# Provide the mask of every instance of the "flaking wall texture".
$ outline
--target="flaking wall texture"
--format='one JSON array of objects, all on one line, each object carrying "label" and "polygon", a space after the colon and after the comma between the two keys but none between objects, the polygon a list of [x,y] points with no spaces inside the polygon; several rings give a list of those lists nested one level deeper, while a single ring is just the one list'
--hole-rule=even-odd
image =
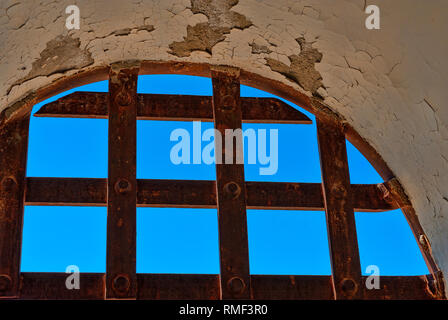
[{"label": "flaking wall texture", "polygon": [[[289,85],[301,92],[324,99],[325,103],[342,116],[378,151],[406,189],[431,244],[436,260],[448,279],[448,76],[448,43],[445,39],[448,28],[448,2],[444,0],[420,1],[416,0],[200,0],[120,1],[116,0],[72,1],[55,0],[25,1],[0,0],[0,111],[22,99],[30,92],[77,71],[128,59],[201,62],[236,66]],[[381,30],[367,30],[364,24],[368,15],[363,11],[368,4],[376,4],[381,9]],[[67,30],[65,8],[72,4],[78,5],[81,15],[81,30]]]}]

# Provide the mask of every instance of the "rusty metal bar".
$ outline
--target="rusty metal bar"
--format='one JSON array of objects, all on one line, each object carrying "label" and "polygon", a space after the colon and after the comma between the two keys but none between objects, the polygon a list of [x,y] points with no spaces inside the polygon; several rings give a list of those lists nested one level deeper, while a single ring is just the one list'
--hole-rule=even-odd
[{"label": "rusty metal bar", "polygon": [[137,207],[172,207],[205,208],[216,208],[216,181],[187,180],[180,180],[176,181],[170,180],[146,180],[138,179]]},{"label": "rusty metal bar", "polygon": [[67,278],[71,274],[63,273],[21,273],[20,279],[21,283],[20,288],[20,299],[27,300],[33,299],[40,300],[84,300],[88,299],[101,300],[105,298],[105,274],[95,273],[79,273],[79,289],[67,289],[66,282]]},{"label": "rusty metal bar", "polygon": [[138,299],[143,300],[218,300],[220,296],[219,285],[219,275],[185,274],[137,274],[138,280]]},{"label": "rusty metal bar", "polygon": [[252,291],[251,298],[257,300],[332,300],[334,296],[332,288],[332,281],[330,276],[288,275],[251,275],[251,279]]},{"label": "rusty metal bar", "polygon": [[[138,288],[137,300],[215,300],[220,298],[218,275],[185,274],[137,274]],[[332,281],[330,276],[290,275],[251,275],[251,299],[262,300],[328,300],[333,299]],[[80,290],[68,290],[65,284],[68,274],[64,273],[20,273],[20,299],[29,299],[50,300],[94,299],[99,300],[104,299],[104,282],[105,274],[95,273],[80,273]],[[436,298],[431,292],[428,286],[427,276],[381,276],[379,289],[366,290],[365,298],[371,300],[428,300]],[[361,281],[366,282],[367,277],[363,276]]]},{"label": "rusty metal bar", "polygon": [[[138,94],[137,115],[137,120],[155,120],[186,121],[188,120],[213,121],[212,96],[178,95],[156,94]],[[108,94],[100,92],[75,92],[43,106],[34,116],[41,117],[98,118],[107,119],[107,114]],[[279,99],[273,98],[266,98],[249,97],[245,98],[241,98],[242,118],[244,122],[282,123],[303,124],[311,124],[312,120],[307,116]]]},{"label": "rusty metal bar", "polygon": [[[283,276],[275,275],[270,276],[266,275],[251,275],[252,293],[252,298],[258,300],[329,300],[334,299],[334,293],[332,289],[332,276],[287,275]],[[436,299],[428,285],[428,280],[426,275],[421,276],[380,276],[380,289],[365,290],[365,294],[364,298],[370,300],[429,300]],[[368,277],[363,275],[360,282],[365,283]]]},{"label": "rusty metal bar", "polygon": [[44,206],[107,206],[107,179],[89,178],[51,178],[30,177],[26,178],[25,199],[25,205]]},{"label": "rusty metal bar", "polygon": [[[315,210],[322,211],[325,209],[322,191],[322,185],[319,183],[296,183],[274,182],[246,182],[247,208],[254,209],[299,210]],[[356,211],[371,212],[378,212],[396,209],[396,204],[389,203],[382,197],[381,192],[377,185],[371,184],[351,184],[353,204]]]},{"label": "rusty metal bar", "polygon": [[336,299],[359,299],[363,298],[364,285],[361,281],[361,272],[355,220],[348,166],[344,128],[340,122],[331,118],[317,118],[316,120],[322,176],[322,185],[324,197],[330,253],[334,294]]},{"label": "rusty metal bar", "polygon": [[[435,300],[440,298],[432,292],[431,286],[427,275],[420,276],[380,276],[380,289],[366,289],[364,292],[364,299],[369,300]],[[364,276],[362,278],[362,282],[365,283],[368,277]]]},{"label": "rusty metal bar", "polygon": [[[26,178],[26,190],[25,205],[94,206],[107,206],[107,180],[92,178],[33,178]],[[216,186],[215,181],[196,180],[155,180],[137,179],[137,207],[173,207],[216,208]],[[324,206],[321,183],[251,182],[245,182],[246,188],[246,208],[251,209],[282,210],[313,210],[324,211]],[[371,184],[361,185],[354,183],[351,187],[355,211],[378,212],[397,209],[397,203],[387,201],[382,197],[381,192],[377,185]]]},{"label": "rusty metal bar", "polygon": [[[237,164],[237,153],[243,154],[242,146],[235,143],[231,146],[233,150],[223,142],[222,146],[216,143],[216,148],[222,148],[222,163],[216,162],[216,187],[218,214],[220,254],[220,267],[221,299],[250,299],[250,285],[248,244],[246,210],[246,193],[244,177],[244,164]],[[240,93],[239,70],[225,67],[213,67],[211,70],[213,90],[213,110],[215,127],[221,134],[224,142],[226,129],[241,129],[242,123],[242,115],[240,99]],[[233,163],[225,163],[228,153],[233,153]]]},{"label": "rusty metal bar", "polygon": [[18,119],[7,123],[0,127],[0,298],[9,297],[14,297],[18,296],[21,254],[22,232],[24,208],[24,196],[28,140],[29,120],[29,116],[22,119]]},{"label": "rusty metal bar", "polygon": [[129,298],[136,298],[137,291],[136,270],[136,191],[137,187],[136,174],[136,141],[137,85],[139,66],[134,64],[117,64],[111,66],[109,85],[109,143],[108,192],[107,196],[108,202],[107,235],[106,296],[110,299]]}]

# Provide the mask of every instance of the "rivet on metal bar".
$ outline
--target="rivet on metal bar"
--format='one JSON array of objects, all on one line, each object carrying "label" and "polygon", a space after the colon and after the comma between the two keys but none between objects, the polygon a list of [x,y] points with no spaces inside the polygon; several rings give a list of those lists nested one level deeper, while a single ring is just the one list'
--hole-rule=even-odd
[{"label": "rivet on metal bar", "polygon": [[126,179],[119,179],[115,184],[114,188],[117,193],[123,194],[132,190],[132,184]]},{"label": "rivet on metal bar", "polygon": [[236,182],[232,181],[230,182],[229,182],[224,185],[224,190],[226,193],[226,195],[230,196],[232,199],[233,200],[237,199],[240,196],[241,192],[241,188]]},{"label": "rivet on metal bar", "polygon": [[235,294],[240,294],[243,292],[244,292],[246,286],[244,280],[238,277],[233,277],[228,281],[227,286],[230,291]]},{"label": "rivet on metal bar", "polygon": [[120,274],[115,277],[113,281],[113,286],[114,290],[115,290],[122,294],[127,292],[129,290],[130,286],[130,280],[128,275],[124,274]]}]

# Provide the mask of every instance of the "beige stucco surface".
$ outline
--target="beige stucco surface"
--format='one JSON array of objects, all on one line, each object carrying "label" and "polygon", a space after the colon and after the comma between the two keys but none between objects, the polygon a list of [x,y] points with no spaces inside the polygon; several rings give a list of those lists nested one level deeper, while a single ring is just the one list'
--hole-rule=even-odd
[{"label": "beige stucco surface", "polygon": [[[75,1],[50,0],[20,1],[0,0],[0,111],[23,97],[27,93],[83,68],[89,68],[127,59],[156,60],[174,60],[234,65],[263,76],[281,81],[311,95],[310,91],[325,98],[325,103],[343,116],[382,156],[406,189],[431,244],[436,260],[448,279],[448,62],[448,42],[445,37],[448,30],[448,2],[444,0],[423,1],[419,0],[250,0],[192,1],[188,0],[132,1],[95,0]],[[377,4],[381,10],[381,30],[367,30],[364,25],[367,15],[364,10],[366,4]],[[65,7],[71,4],[79,5],[81,15],[81,29],[68,31],[65,26]],[[282,74],[289,71],[294,75],[294,55],[300,67],[306,62],[310,72],[321,76],[322,80],[301,78],[290,80]],[[316,59],[309,63],[301,58],[301,51],[321,53],[321,59]]]}]

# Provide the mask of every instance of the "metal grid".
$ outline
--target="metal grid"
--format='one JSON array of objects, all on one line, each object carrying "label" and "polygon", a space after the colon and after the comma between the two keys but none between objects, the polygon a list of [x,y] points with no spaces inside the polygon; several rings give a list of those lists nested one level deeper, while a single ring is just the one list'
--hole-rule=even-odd
[{"label": "metal grid", "polygon": [[[136,119],[214,121],[215,128],[223,133],[225,129],[239,129],[243,122],[286,123],[308,124],[312,121],[305,115],[276,99],[266,98],[240,98],[240,70],[231,67],[214,66],[210,68],[214,97],[136,94],[140,63],[113,64],[109,70],[109,93],[75,93],[44,106],[35,116],[109,118],[109,166],[108,179],[68,178],[25,178],[29,115],[5,121],[0,128],[0,298],[25,299],[443,299],[444,295],[440,271],[429,253],[427,240],[405,193],[395,178],[380,185],[350,185],[345,139],[347,133],[344,124],[329,111],[316,115],[319,149],[323,183],[244,182],[244,165],[216,164],[217,181],[136,180]],[[20,273],[20,259],[24,205],[52,205],[107,206],[107,262],[105,274],[82,273],[80,290],[68,290],[65,286],[66,273]],[[156,274],[136,274],[136,207],[181,207],[218,208],[220,258],[221,275]],[[332,272],[332,276],[300,276],[250,275],[248,251],[246,208],[257,209],[324,210],[326,214]],[[424,276],[381,276],[381,289],[368,291],[364,285],[366,278],[361,273],[354,216],[354,211],[384,211],[402,208],[415,234],[419,236],[419,244],[431,274]],[[223,145],[222,155],[228,152]]]}]

